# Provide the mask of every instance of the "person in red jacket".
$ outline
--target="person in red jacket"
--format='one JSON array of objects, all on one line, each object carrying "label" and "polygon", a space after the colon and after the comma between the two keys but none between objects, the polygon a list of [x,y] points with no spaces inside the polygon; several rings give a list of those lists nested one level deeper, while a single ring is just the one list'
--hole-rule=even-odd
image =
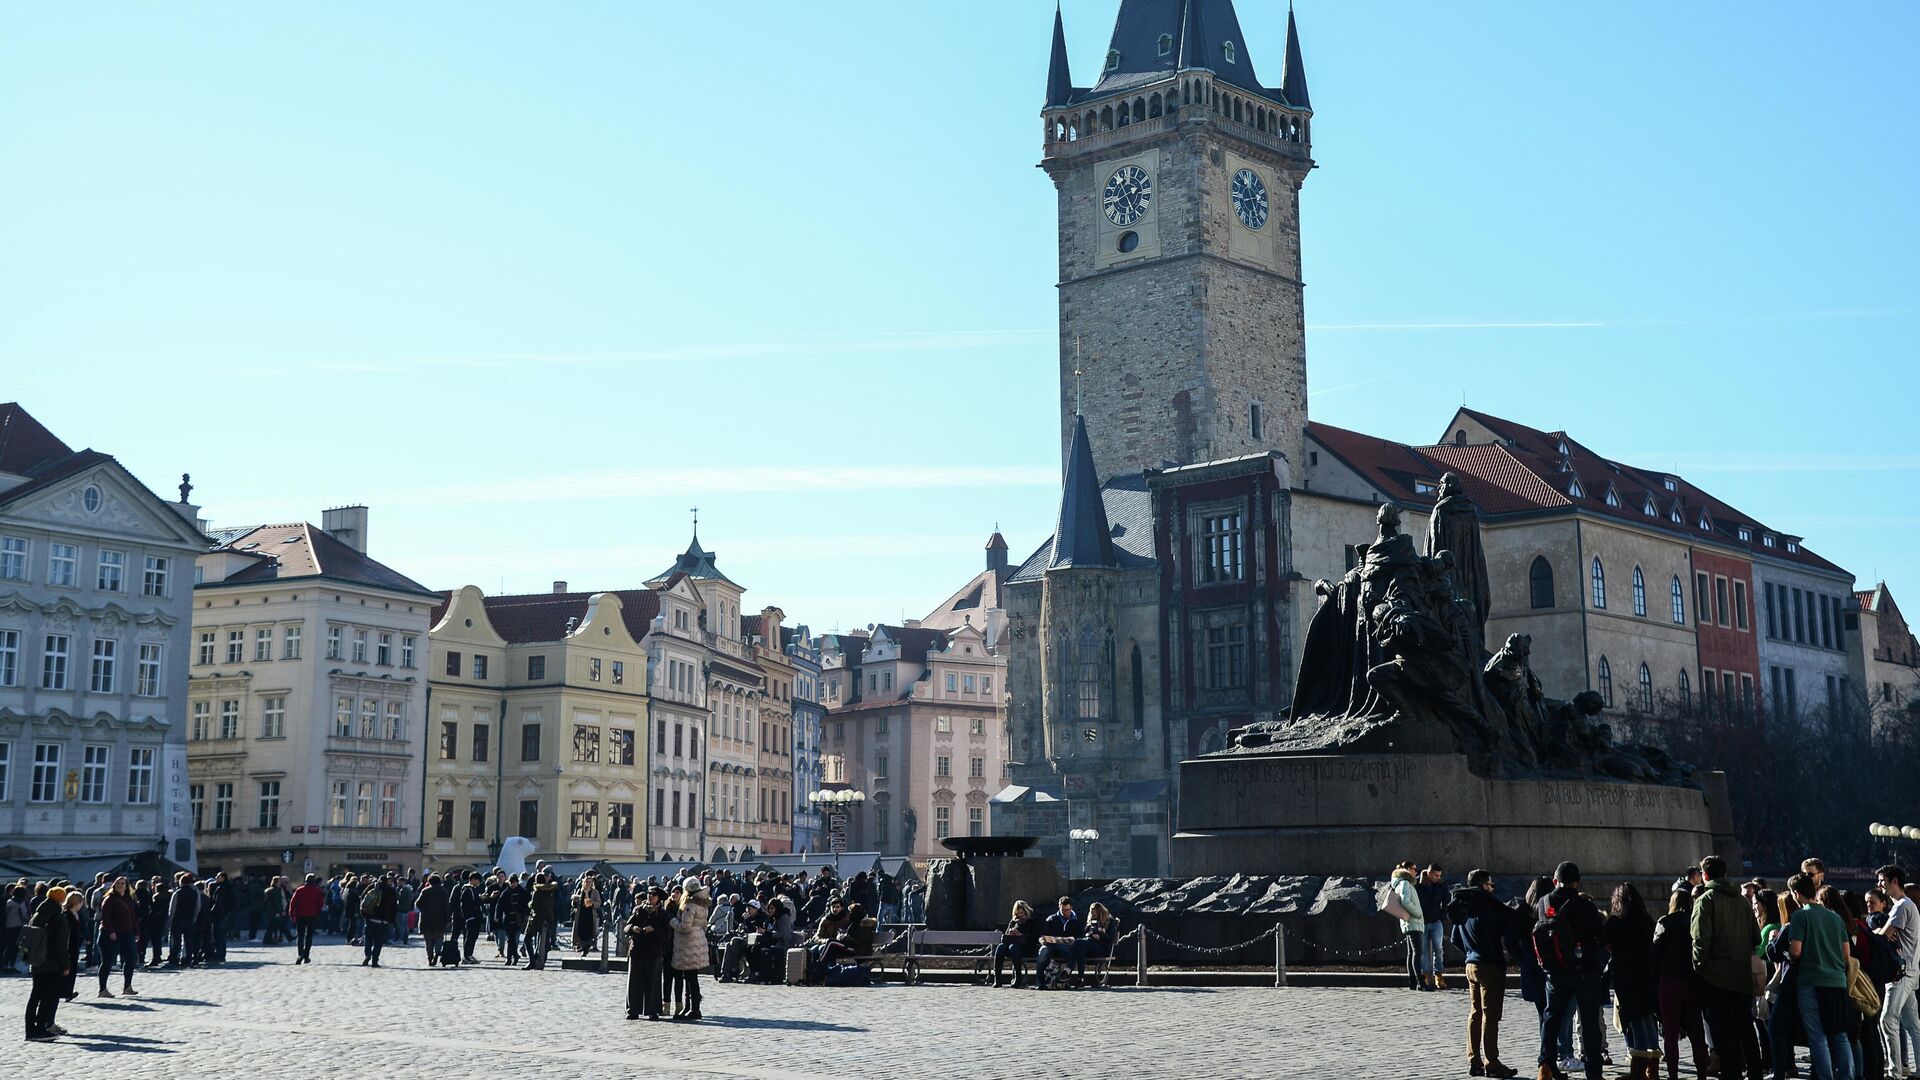
[{"label": "person in red jacket", "polygon": [[107,988],[108,978],[115,960],[120,960],[123,976],[123,994],[137,996],[132,984],[133,973],[138,964],[140,925],[138,910],[135,906],[127,878],[123,876],[115,879],[102,899],[99,912],[99,942],[102,955],[98,973],[98,997],[109,998],[114,996]]},{"label": "person in red jacket", "polygon": [[288,914],[295,921],[297,950],[296,964],[312,962],[310,955],[316,928],[324,907],[325,898],[316,874],[308,872],[302,885],[293,892],[288,904]]}]

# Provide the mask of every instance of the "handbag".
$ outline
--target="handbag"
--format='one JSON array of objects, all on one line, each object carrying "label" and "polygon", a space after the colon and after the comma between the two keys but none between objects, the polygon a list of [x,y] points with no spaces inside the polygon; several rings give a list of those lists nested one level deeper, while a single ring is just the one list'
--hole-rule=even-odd
[{"label": "handbag", "polygon": [[1405,921],[1411,919],[1411,914],[1402,901],[1392,883],[1387,883],[1381,887],[1376,896],[1377,908],[1391,917]]},{"label": "handbag", "polygon": [[1850,955],[1847,958],[1847,986],[1849,998],[1854,1008],[1864,1016],[1873,1016],[1880,1011],[1882,1003],[1879,991],[1866,976],[1858,961]]}]

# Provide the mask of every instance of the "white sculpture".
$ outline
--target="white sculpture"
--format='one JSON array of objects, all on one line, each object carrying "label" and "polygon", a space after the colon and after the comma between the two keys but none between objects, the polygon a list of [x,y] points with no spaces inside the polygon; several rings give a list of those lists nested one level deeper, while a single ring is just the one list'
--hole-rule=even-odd
[{"label": "white sculpture", "polygon": [[496,865],[509,874],[525,874],[528,870],[527,861],[538,849],[533,840],[520,836],[509,836],[503,841]]}]

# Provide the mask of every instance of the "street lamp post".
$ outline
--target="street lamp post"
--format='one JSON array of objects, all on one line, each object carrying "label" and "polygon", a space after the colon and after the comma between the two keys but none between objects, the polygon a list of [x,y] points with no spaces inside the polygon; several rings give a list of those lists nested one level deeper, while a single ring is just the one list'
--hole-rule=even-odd
[{"label": "street lamp post", "polygon": [[834,855],[844,854],[846,846],[846,818],[853,808],[865,802],[865,792],[844,788],[824,788],[808,793],[808,802],[816,807],[826,816],[830,851]]},{"label": "street lamp post", "polygon": [[1070,829],[1069,838],[1079,844],[1081,857],[1081,877],[1086,878],[1089,873],[1089,854],[1091,846],[1099,840],[1100,834],[1096,827]]}]

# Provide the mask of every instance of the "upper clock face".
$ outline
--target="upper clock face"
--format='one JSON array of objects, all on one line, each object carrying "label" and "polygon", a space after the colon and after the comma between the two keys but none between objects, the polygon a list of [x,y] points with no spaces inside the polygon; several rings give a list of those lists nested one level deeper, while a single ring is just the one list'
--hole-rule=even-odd
[{"label": "upper clock face", "polygon": [[1103,196],[1104,210],[1110,221],[1117,226],[1131,225],[1146,213],[1152,198],[1152,183],[1146,171],[1135,165],[1126,165],[1116,170],[1106,183]]},{"label": "upper clock face", "polygon": [[1261,229],[1270,214],[1266,187],[1258,175],[1250,169],[1242,168],[1233,175],[1230,189],[1232,205],[1239,220],[1250,230]]}]

